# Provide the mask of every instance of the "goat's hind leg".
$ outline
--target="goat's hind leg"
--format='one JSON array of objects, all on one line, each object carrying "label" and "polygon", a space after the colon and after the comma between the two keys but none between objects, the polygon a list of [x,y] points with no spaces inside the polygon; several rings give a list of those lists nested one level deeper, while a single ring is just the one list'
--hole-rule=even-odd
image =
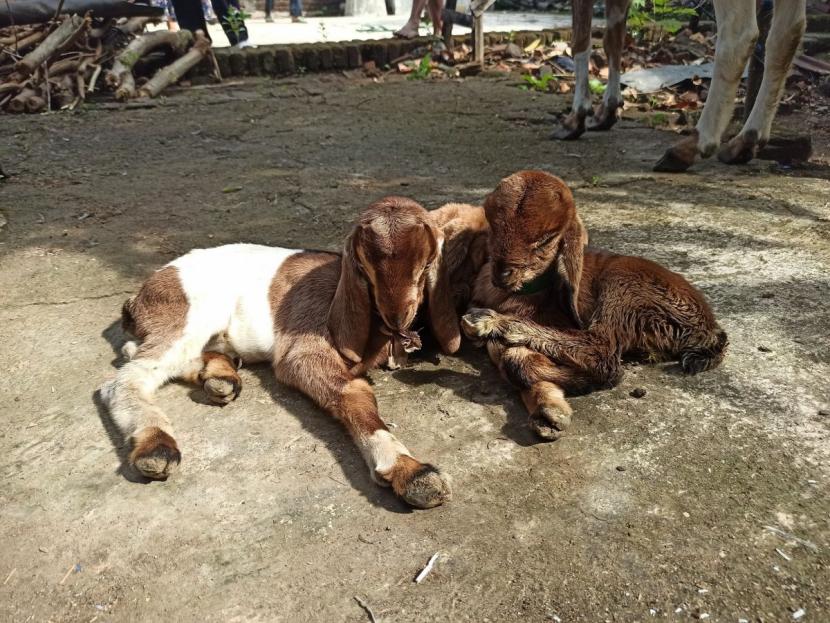
[{"label": "goat's hind leg", "polygon": [[729,164],[743,164],[749,162],[755,155],[756,149],[763,146],[769,139],[772,124],[791,64],[794,55],[802,38],[806,23],[806,3],[802,0],[776,0],[770,31],[767,41],[762,82],[752,110],[741,132],[720,148],[718,158],[723,162]]},{"label": "goat's hind leg", "polygon": [[[755,12],[755,2],[751,0],[714,0],[718,31],[716,47],[714,73],[707,100],[699,121],[694,132],[668,149],[654,167],[654,171],[669,172],[683,172],[692,165],[698,155],[707,158],[717,150],[722,135],[731,118],[738,84],[758,34]],[[776,5],[776,11],[782,9]]]},{"label": "goat's hind leg", "polygon": [[201,341],[179,337],[154,335],[147,338],[141,346],[137,347],[131,360],[119,369],[114,379],[104,384],[100,391],[101,398],[107,406],[115,424],[130,447],[128,464],[147,478],[164,480],[175,471],[182,459],[169,417],[154,402],[154,393],[169,380],[188,377],[194,373],[205,340]]},{"label": "goat's hind leg", "polygon": [[195,373],[190,375],[186,380],[197,385],[201,385],[205,394],[210,401],[217,405],[224,406],[237,398],[241,392],[241,379],[237,371],[241,364],[241,359],[231,347],[225,335],[220,334],[213,337],[201,354],[200,360],[196,367]]},{"label": "goat's hind leg", "polygon": [[604,47],[608,61],[609,75],[602,101],[599,107],[595,110],[592,118],[587,121],[587,130],[592,131],[605,131],[610,129],[618,120],[617,110],[623,106],[620,80],[621,72],[621,60],[626,31],[626,24],[628,8],[630,0],[606,0],[606,27],[604,35]]},{"label": "goat's hind leg", "polygon": [[571,44],[575,67],[575,84],[571,111],[561,122],[561,126],[552,134],[552,138],[560,140],[574,140],[580,137],[586,130],[586,117],[592,114],[591,93],[589,87],[589,62],[591,51],[591,28],[593,5],[592,0],[573,0],[573,32]]}]

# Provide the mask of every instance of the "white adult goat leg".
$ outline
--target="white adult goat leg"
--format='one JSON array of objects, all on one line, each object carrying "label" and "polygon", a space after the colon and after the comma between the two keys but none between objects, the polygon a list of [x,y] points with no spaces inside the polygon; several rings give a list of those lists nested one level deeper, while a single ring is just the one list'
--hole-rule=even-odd
[{"label": "white adult goat leg", "polygon": [[[731,118],[738,84],[758,35],[754,0],[715,0],[714,4],[718,26],[714,74],[705,106],[695,130],[666,151],[654,167],[656,171],[676,172],[688,169],[699,155],[704,158],[711,156],[719,147],[721,137]],[[804,31],[806,23],[806,0],[776,0],[771,28],[767,41],[763,79],[759,93],[749,117],[741,132],[719,150],[718,158],[725,163],[747,163],[755,154],[755,150],[769,139],[771,126],[791,63]]]}]

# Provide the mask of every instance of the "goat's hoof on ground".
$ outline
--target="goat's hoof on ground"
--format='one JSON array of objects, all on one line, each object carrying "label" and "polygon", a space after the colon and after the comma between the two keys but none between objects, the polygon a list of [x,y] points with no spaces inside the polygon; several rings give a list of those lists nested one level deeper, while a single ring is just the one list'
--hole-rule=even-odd
[{"label": "goat's hoof on ground", "polygon": [[401,497],[409,504],[417,508],[432,508],[447,502],[451,496],[451,489],[448,481],[445,476],[441,474],[439,470],[430,464],[425,464],[416,471],[405,487]]},{"label": "goat's hoof on ground", "polygon": [[133,448],[130,454],[130,464],[140,473],[147,478],[159,480],[165,480],[178,468],[181,459],[181,455],[174,438],[157,427],[146,427],[133,436]]},{"label": "goat's hoof on ground", "polygon": [[566,123],[562,123],[559,128],[554,131],[551,135],[551,138],[555,140],[561,140],[565,141],[576,140],[585,132],[586,128],[584,120],[575,126]]},{"label": "goat's hoof on ground", "polygon": [[237,377],[212,377],[205,380],[203,386],[203,390],[210,401],[216,404],[223,405],[227,404],[236,399],[241,392],[241,380]]},{"label": "goat's hoof on ground", "polygon": [[540,438],[547,441],[554,441],[560,438],[565,430],[571,425],[571,414],[561,407],[550,405],[542,405],[530,416],[530,425]]},{"label": "goat's hoof on ground", "polygon": [[726,143],[721,146],[717,155],[719,160],[726,164],[746,164],[754,158],[758,142],[756,132],[749,132],[745,134],[738,134]]},{"label": "goat's hoof on ground", "polygon": [[500,315],[490,309],[472,308],[462,318],[462,328],[467,336],[471,338],[497,338],[501,336],[500,319]]},{"label": "goat's hoof on ground", "polygon": [[606,131],[611,129],[618,121],[617,110],[620,106],[612,104],[608,106],[602,105],[598,108],[593,117],[588,120],[586,125],[587,131]]},{"label": "goat's hoof on ground", "polygon": [[656,172],[683,172],[692,166],[694,160],[688,161],[676,152],[674,148],[671,148],[666,151],[659,161],[654,165],[653,170]]},{"label": "goat's hoof on ground", "polygon": [[693,132],[676,143],[666,151],[659,161],[654,165],[653,170],[657,172],[681,172],[685,171],[693,165],[698,154],[698,148],[699,134],[695,129]]}]

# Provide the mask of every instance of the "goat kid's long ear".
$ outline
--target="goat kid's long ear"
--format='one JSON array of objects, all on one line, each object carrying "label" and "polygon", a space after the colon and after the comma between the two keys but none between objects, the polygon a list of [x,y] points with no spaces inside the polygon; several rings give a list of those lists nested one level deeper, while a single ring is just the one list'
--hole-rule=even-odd
[{"label": "goat kid's long ear", "polygon": [[336,291],[329,310],[327,326],[338,350],[348,360],[357,363],[362,360],[369,336],[371,320],[371,304],[367,280],[360,272],[356,250],[359,243],[361,228],[357,226],[346,242],[341,264],[341,272]]},{"label": "goat kid's long ear", "polygon": [[429,225],[429,229],[434,241],[436,251],[426,279],[426,288],[430,327],[443,353],[448,354],[453,354],[460,348],[461,338],[459,319],[455,307],[450,280],[450,274],[452,267],[444,245],[445,241],[444,234],[436,227]]},{"label": "goat kid's long ear", "polygon": [[560,244],[555,266],[561,285],[560,290],[563,305],[568,311],[572,319],[579,328],[583,327],[578,308],[579,289],[583,264],[584,248],[588,241],[588,236],[579,216],[575,216],[574,220],[563,233]]}]

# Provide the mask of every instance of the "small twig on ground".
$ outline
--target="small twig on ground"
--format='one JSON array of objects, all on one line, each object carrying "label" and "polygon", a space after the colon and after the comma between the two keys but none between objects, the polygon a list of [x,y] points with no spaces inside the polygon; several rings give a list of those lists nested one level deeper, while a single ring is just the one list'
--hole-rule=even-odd
[{"label": "small twig on ground", "polygon": [[436,561],[437,561],[439,554],[437,551],[429,560],[425,567],[424,567],[416,577],[414,581],[416,583],[421,583],[428,575],[432,570]]},{"label": "small twig on ground", "polygon": [[63,585],[68,578],[70,574],[74,571],[76,565],[72,565],[68,570],[59,583],[59,585]]},{"label": "small twig on ground", "polygon": [[778,548],[774,549],[781,557],[787,561],[791,561],[792,559],[791,557]]},{"label": "small twig on ground", "polygon": [[367,614],[371,622],[372,623],[377,623],[377,620],[371,608],[358,596],[354,596],[354,598],[357,603]]},{"label": "small twig on ground", "polygon": [[784,539],[793,541],[805,547],[814,553],[818,553],[819,549],[815,543],[798,537],[773,526],[764,526],[765,529]]},{"label": "small twig on ground", "polygon": [[3,583],[3,585],[6,585],[15,573],[16,571],[16,567],[11,570],[11,571],[8,575]]}]

